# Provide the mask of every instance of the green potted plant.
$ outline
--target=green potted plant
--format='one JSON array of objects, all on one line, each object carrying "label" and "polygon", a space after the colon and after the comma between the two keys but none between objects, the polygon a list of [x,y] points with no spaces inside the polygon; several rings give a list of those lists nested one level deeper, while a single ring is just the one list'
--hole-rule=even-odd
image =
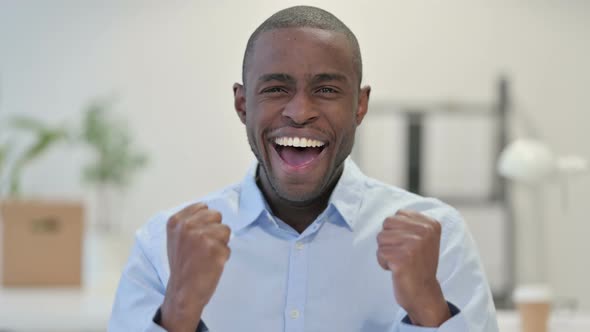
[{"label": "green potted plant", "polygon": [[147,156],[136,148],[132,141],[129,131],[123,122],[112,115],[113,100],[99,99],[90,103],[84,110],[80,136],[81,141],[93,152],[92,161],[83,168],[83,180],[95,188],[97,208],[97,225],[100,230],[110,231],[116,224],[113,215],[113,206],[125,189],[132,181],[133,175],[147,164]]},{"label": "green potted plant", "polygon": [[[124,123],[111,114],[112,100],[94,100],[83,111],[81,124],[74,130],[61,126],[50,126],[35,118],[20,116],[0,122],[0,221],[3,225],[2,240],[2,283],[6,286],[79,286],[81,282],[81,255],[85,213],[82,200],[64,201],[51,197],[33,198],[22,192],[21,181],[28,166],[60,143],[65,142],[75,145],[81,145],[90,150],[92,159],[82,168],[82,179],[93,188],[97,195],[94,203],[97,230],[112,231],[117,224],[118,219],[113,217],[113,203],[121,199],[120,195],[131,182],[134,174],[146,165],[147,157],[134,146],[131,136]],[[30,135],[30,143],[23,146],[19,140],[21,134]]]},{"label": "green potted plant", "polygon": [[[4,121],[3,134],[10,134],[10,141],[0,144],[0,180],[6,180],[6,185],[0,186],[2,199],[0,203],[0,220],[3,226],[2,239],[2,283],[6,286],[79,286],[81,282],[81,256],[83,221],[83,205],[81,201],[65,201],[52,198],[34,198],[21,193],[21,180],[24,170],[32,163],[59,143],[65,141],[70,137],[64,126],[51,126],[31,117],[19,116]],[[15,137],[21,134],[29,135],[32,143],[17,146]]]}]

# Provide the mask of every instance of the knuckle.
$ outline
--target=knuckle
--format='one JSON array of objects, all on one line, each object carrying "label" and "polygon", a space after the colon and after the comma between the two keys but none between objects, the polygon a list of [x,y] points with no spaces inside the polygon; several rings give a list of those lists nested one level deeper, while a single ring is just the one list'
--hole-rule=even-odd
[{"label": "knuckle", "polygon": [[179,221],[179,219],[177,215],[175,214],[170,217],[167,222],[167,228],[170,230],[175,228]]},{"label": "knuckle", "polygon": [[193,214],[197,213],[202,210],[206,210],[208,208],[206,203],[201,202],[199,202],[188,206],[183,209],[184,212],[188,214]]},{"label": "knuckle", "polygon": [[222,257],[224,262],[225,262],[230,259],[231,253],[231,249],[229,247],[225,246],[223,251],[223,255]]},{"label": "knuckle", "polygon": [[381,250],[377,250],[376,253],[376,255],[379,261],[383,263],[384,263],[388,262],[389,258],[387,254],[383,251]]},{"label": "knuckle", "polygon": [[218,242],[213,241],[209,241],[211,242],[210,252],[211,250],[211,256],[215,258],[214,259],[220,263],[225,263],[227,260],[229,256],[229,248],[226,246],[222,245]]},{"label": "knuckle", "polygon": [[397,215],[391,216],[392,221],[395,222],[399,222],[404,220],[407,216],[403,215],[395,214]]},{"label": "knuckle", "polygon": [[420,223],[421,227],[418,228],[419,232],[417,233],[422,236],[427,236],[431,234],[434,230],[433,226],[431,224],[427,223]]},{"label": "knuckle", "polygon": [[397,219],[393,216],[389,216],[384,220],[383,227],[391,227],[395,224],[396,220]]},{"label": "knuckle", "polygon": [[414,216],[415,212],[412,211],[407,209],[399,209],[396,213],[395,215],[398,216],[408,216],[406,217]]},{"label": "knuckle", "polygon": [[377,238],[377,242],[380,246],[383,242],[383,234],[381,231],[380,233],[378,233]]},{"label": "knuckle", "polygon": [[379,248],[378,250],[378,254],[385,260],[390,260],[393,254],[394,255],[395,255],[395,251],[394,251],[390,248]]},{"label": "knuckle", "polygon": [[202,239],[202,246],[208,251],[210,255],[214,255],[217,250],[215,241],[207,237],[206,237]]},{"label": "knuckle", "polygon": [[218,211],[214,210],[209,210],[209,220],[213,222],[221,222],[222,218],[222,214]]},{"label": "knuckle", "polygon": [[231,230],[229,226],[221,224],[221,231],[225,239],[229,240],[229,238],[231,235]]},{"label": "knuckle", "polygon": [[378,257],[381,260],[385,259],[384,258],[384,257],[383,253],[381,249],[377,249],[376,252],[377,259]]},{"label": "knuckle", "polygon": [[199,228],[195,230],[194,235],[193,235],[196,241],[206,247],[207,247],[209,240],[208,242],[208,237],[205,230],[203,228]]},{"label": "knuckle", "polygon": [[208,220],[208,210],[206,209],[201,209],[192,213],[191,219],[194,223],[200,227]]},{"label": "knuckle", "polygon": [[196,203],[193,207],[193,208],[198,210],[199,209],[208,208],[207,204],[203,202],[200,202]]},{"label": "knuckle", "polygon": [[440,236],[441,232],[441,227],[440,223],[435,220],[431,220],[426,224],[425,228],[427,231],[427,235],[431,237],[436,237]]},{"label": "knuckle", "polygon": [[441,223],[436,220],[433,220],[432,222],[432,226],[434,230],[437,234],[441,234],[442,230],[442,226]]},{"label": "knuckle", "polygon": [[184,233],[188,232],[191,228],[192,227],[192,223],[190,221],[186,220],[179,220],[177,224],[177,228],[181,231],[180,232]]},{"label": "knuckle", "polygon": [[412,218],[406,215],[399,215],[395,217],[398,223],[404,225],[411,224],[413,220]]},{"label": "knuckle", "polygon": [[379,246],[386,244],[388,242],[389,238],[384,232],[380,232],[377,236],[377,242]]},{"label": "knuckle", "polygon": [[379,264],[383,266],[386,262],[386,261],[382,254],[378,249],[375,254]]},{"label": "knuckle", "polygon": [[213,223],[217,223],[221,222],[221,215],[218,211],[209,209],[203,209],[198,212],[198,220],[201,222],[210,224]]}]

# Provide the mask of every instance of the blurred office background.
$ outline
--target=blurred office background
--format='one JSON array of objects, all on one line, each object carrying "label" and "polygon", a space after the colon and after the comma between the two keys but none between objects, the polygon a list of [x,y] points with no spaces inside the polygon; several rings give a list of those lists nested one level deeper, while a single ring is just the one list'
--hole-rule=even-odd
[{"label": "blurred office background", "polygon": [[[232,83],[241,81],[241,62],[247,38],[262,21],[277,10],[300,3],[292,1],[15,1],[0,0],[0,124],[0,140],[11,141],[7,123],[11,117],[24,115],[52,126],[78,127],[92,102],[110,101],[109,111],[117,118],[147,159],[122,192],[114,192],[109,216],[115,223],[108,232],[96,227],[102,208],[96,188],[83,183],[81,170],[93,157],[89,150],[67,140],[54,146],[23,171],[20,197],[80,201],[85,207],[85,227],[82,257],[82,289],[85,303],[96,312],[94,324],[101,325],[108,313],[119,274],[133,239],[133,232],[158,211],[198,197],[240,180],[253,160],[242,125],[233,111]],[[473,104],[476,111],[489,106],[490,115],[479,117],[429,116],[422,128],[423,192],[444,197],[486,197],[498,187],[496,173],[498,135],[508,142],[518,138],[535,137],[558,155],[575,155],[590,159],[590,101],[590,1],[385,1],[347,2],[327,0],[305,2],[331,11],[350,27],[359,39],[364,63],[364,83],[373,86],[369,116],[360,133],[356,155],[367,173],[398,186],[407,186],[408,126],[403,109],[434,111]],[[590,312],[590,265],[586,256],[590,252],[588,206],[590,195],[590,175],[584,174],[562,180],[551,179],[533,187],[505,181],[510,217],[494,206],[462,206],[479,247],[492,285],[500,295],[535,275],[536,248],[545,247],[543,262],[548,272],[547,280],[556,295],[575,305],[580,312]],[[40,300],[51,308],[52,297],[64,296],[47,288],[6,288],[0,292],[0,304],[5,307]],[[510,96],[506,123],[495,122],[502,78]],[[542,218],[546,236],[542,241],[534,236]],[[78,302],[75,291],[69,292],[64,301]],[[498,303],[510,309],[510,302],[504,297]],[[88,326],[100,330],[105,326]]]}]

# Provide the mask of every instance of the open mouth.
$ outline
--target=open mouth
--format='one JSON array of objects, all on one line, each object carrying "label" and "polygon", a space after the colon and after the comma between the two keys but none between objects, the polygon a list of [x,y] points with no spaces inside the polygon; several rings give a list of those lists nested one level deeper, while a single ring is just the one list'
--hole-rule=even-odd
[{"label": "open mouth", "polygon": [[327,145],[325,142],[313,139],[296,137],[280,137],[275,139],[273,145],[277,153],[284,163],[294,168],[302,168],[309,165],[318,159],[318,158]]}]

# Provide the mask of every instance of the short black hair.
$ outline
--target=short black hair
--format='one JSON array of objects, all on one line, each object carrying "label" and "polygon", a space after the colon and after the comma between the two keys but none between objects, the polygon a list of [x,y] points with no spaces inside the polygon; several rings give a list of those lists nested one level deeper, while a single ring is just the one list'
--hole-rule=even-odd
[{"label": "short black hair", "polygon": [[284,9],[274,14],[264,21],[249,37],[244,55],[242,67],[242,79],[244,86],[246,83],[247,61],[254,47],[254,45],[260,34],[267,31],[283,28],[299,28],[303,27],[314,28],[342,33],[346,36],[352,47],[354,66],[357,76],[358,74],[359,87],[362,80],[362,61],[359,44],[356,37],[348,27],[334,15],[320,8],[309,6],[296,6]]}]

